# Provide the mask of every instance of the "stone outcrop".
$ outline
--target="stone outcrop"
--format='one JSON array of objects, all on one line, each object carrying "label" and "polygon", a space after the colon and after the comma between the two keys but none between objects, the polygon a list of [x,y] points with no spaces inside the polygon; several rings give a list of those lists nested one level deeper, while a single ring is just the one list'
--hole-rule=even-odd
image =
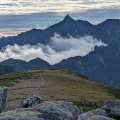
[{"label": "stone outcrop", "polygon": [[95,115],[91,117],[85,120],[114,120],[114,119],[103,116],[99,115]]},{"label": "stone outcrop", "polygon": [[70,102],[58,101],[46,101],[42,103],[35,106],[31,108],[20,108],[13,111],[9,111],[1,114],[0,116],[0,120],[77,120],[79,115],[81,114],[81,112],[74,104]]},{"label": "stone outcrop", "polygon": [[24,99],[18,104],[17,109],[20,108],[30,108],[34,106],[43,102],[45,101],[42,99],[42,98],[35,95],[30,95],[32,96],[28,96],[28,97]]},{"label": "stone outcrop", "polygon": [[7,88],[5,87],[0,87],[0,113],[3,111],[6,106],[7,94]]},{"label": "stone outcrop", "polygon": [[107,101],[103,107],[102,108],[104,111],[105,109],[106,114],[110,117],[117,119],[119,119],[120,120],[120,100],[116,101]]},{"label": "stone outcrop", "polygon": [[83,113],[78,117],[82,120],[90,120],[88,119],[93,120],[111,120],[113,117],[113,119],[120,120],[120,101],[119,100],[117,101],[107,101],[104,106],[100,107],[102,108],[97,109],[84,113]]},{"label": "stone outcrop", "polygon": [[[106,112],[100,108],[98,109],[92,110],[88,112],[84,113],[83,113],[78,117],[82,120],[87,120],[87,119],[92,117],[93,116],[98,115],[103,116],[107,116]],[[91,119],[90,118],[90,120],[91,120]]]},{"label": "stone outcrop", "polygon": [[[120,101],[110,101],[106,102],[104,106],[98,109],[92,110],[88,112],[84,113],[83,114],[80,110],[74,103],[61,101],[44,101],[42,98],[35,95],[32,95],[28,97],[27,98],[22,100],[19,104],[15,110],[6,112],[0,114],[0,120],[120,120]],[[4,97],[5,99],[6,100],[7,92],[8,91],[4,88],[1,88],[1,95],[2,101]],[[2,111],[5,106],[6,101],[3,106]]]}]

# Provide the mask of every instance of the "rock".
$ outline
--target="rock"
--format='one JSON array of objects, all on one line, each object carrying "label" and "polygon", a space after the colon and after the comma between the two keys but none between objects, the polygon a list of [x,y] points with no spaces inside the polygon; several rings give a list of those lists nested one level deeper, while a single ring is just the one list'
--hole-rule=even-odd
[{"label": "rock", "polygon": [[103,116],[97,115],[95,115],[91,117],[86,120],[114,120],[114,119]]},{"label": "rock", "polygon": [[[25,99],[18,105],[16,110],[3,113],[0,114],[0,120],[120,120],[120,101],[110,101],[106,102],[104,106],[98,109],[92,110],[88,112],[84,113],[83,113],[78,109],[74,103],[61,101],[44,101],[42,98],[35,95],[31,95]],[[2,108],[1,111],[2,111],[6,103],[6,101],[4,103],[4,99],[6,100],[7,96],[7,89],[5,88],[0,88],[0,94],[1,100],[0,102],[3,107],[0,108]],[[115,119],[112,119],[113,118]]]},{"label": "rock", "polygon": [[81,112],[74,104],[70,102],[58,101],[46,101],[42,103],[35,106],[31,108],[20,108],[13,111],[10,111],[0,114],[0,120],[77,120],[79,115],[81,114]]},{"label": "rock", "polygon": [[39,118],[39,115],[42,114],[37,111],[31,110],[33,109],[25,108],[19,108],[21,109],[17,109],[13,111],[10,111],[3,113],[0,114],[0,120],[43,120]]},{"label": "rock", "polygon": [[120,100],[116,101],[107,101],[103,107],[102,108],[104,111],[105,109],[106,114],[110,117],[120,120]]},{"label": "rock", "polygon": [[29,108],[41,103],[45,101],[42,99],[42,98],[35,95],[30,95],[32,96],[28,96],[28,97],[24,99],[18,104],[17,109],[20,108]]},{"label": "rock", "polygon": [[49,102],[51,101],[47,101],[45,102],[41,104],[40,104],[34,108],[35,110],[40,111],[42,110],[43,115],[42,113],[42,115],[45,120],[47,119],[51,120],[55,120],[53,119],[58,120],[76,120],[78,119],[78,115],[81,113],[79,109],[72,103],[71,102],[57,101],[51,102],[53,101]]},{"label": "rock", "polygon": [[5,87],[0,87],[0,113],[3,111],[6,106],[7,96],[7,88]]},{"label": "rock", "polygon": [[98,109],[92,110],[85,113],[82,113],[79,117],[79,119],[84,120],[86,120],[91,117],[95,115],[98,115],[107,116],[106,112],[100,108]]}]

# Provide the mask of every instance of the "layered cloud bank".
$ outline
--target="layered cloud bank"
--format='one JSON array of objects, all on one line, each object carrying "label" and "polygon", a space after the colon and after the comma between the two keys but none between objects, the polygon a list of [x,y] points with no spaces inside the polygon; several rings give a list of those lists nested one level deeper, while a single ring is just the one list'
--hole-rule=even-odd
[{"label": "layered cloud bank", "polygon": [[98,39],[91,37],[93,36],[87,36],[74,38],[71,36],[68,37],[70,38],[64,38],[58,34],[55,34],[51,39],[50,43],[48,45],[44,45],[39,43],[38,44],[33,46],[29,45],[19,46],[15,44],[16,45],[12,46],[9,45],[4,48],[0,51],[0,61],[2,61],[9,58],[20,59],[27,61],[38,57],[46,61],[51,64],[54,64],[59,62],[64,59],[66,59],[70,57],[79,56],[84,56],[88,54],[89,52],[93,51],[95,46],[108,46],[102,42],[97,40]]},{"label": "layered cloud bank", "polygon": [[[115,8],[119,8],[120,6],[120,1],[118,0],[0,0],[0,14],[4,15],[13,14],[13,15],[18,14],[16,15],[23,14],[40,13],[46,12],[50,12],[65,13],[73,13],[77,11],[77,12],[86,11],[92,9],[104,9]],[[62,10],[61,8],[62,5]]]}]

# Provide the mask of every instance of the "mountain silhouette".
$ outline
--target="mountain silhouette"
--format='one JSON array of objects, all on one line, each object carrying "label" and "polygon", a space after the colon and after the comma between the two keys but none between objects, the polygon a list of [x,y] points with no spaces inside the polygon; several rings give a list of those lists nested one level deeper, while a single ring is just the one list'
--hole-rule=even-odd
[{"label": "mountain silhouette", "polygon": [[[96,47],[95,50],[84,57],[80,57],[80,56],[70,58],[66,60],[64,60],[57,64],[51,67],[55,68],[63,68],[67,69],[74,70],[88,77],[89,79],[105,84],[115,87],[120,88],[120,80],[119,76],[120,70],[120,61],[119,63],[120,57],[120,20],[118,19],[108,19],[101,23],[97,25],[92,24],[87,21],[80,20],[76,20],[72,19],[69,15],[66,15],[64,19],[60,22],[51,26],[44,30],[34,29],[31,30],[20,34],[19,35],[14,37],[0,38],[0,48],[7,46],[8,44],[11,45],[17,44],[18,45],[24,45],[26,44],[35,45],[38,43],[45,44],[45,45],[49,44],[51,37],[53,37],[55,33],[59,34],[63,37],[67,37],[71,36],[76,38],[76,37],[80,36],[80,37],[88,35],[92,36],[97,39],[102,41],[103,42],[108,45],[105,47]],[[50,67],[48,63],[40,62],[36,60],[36,62],[32,61],[30,62],[32,67],[24,65],[24,64],[28,64],[21,61],[18,65],[17,61],[13,62],[2,62],[3,65],[3,63],[6,65],[11,66],[15,68],[19,71],[33,69],[37,69],[46,68]],[[22,67],[18,68],[17,65],[20,66],[22,63]],[[40,66],[40,67],[37,66],[41,65]]]},{"label": "mountain silhouette", "polygon": [[41,69],[45,69],[50,68],[49,62],[48,64],[46,61],[45,61],[39,58],[37,58],[27,62],[22,60],[10,58],[11,59],[4,60],[6,61],[1,62],[2,65],[7,65],[13,67],[16,71],[20,72],[21,71],[30,70]]}]

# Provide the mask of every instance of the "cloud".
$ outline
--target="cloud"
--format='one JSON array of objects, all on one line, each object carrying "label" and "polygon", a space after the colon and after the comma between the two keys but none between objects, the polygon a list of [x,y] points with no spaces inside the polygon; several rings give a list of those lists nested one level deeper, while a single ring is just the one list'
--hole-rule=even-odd
[{"label": "cloud", "polygon": [[6,34],[0,33],[0,38],[3,37],[8,37],[8,35]]},{"label": "cloud", "polygon": [[39,43],[39,44],[33,46],[29,45],[19,46],[15,44],[16,45],[12,46],[8,45],[7,47],[3,48],[2,49],[0,52],[0,61],[2,61],[9,58],[20,59],[28,61],[30,60],[38,57],[50,63],[50,64],[54,64],[59,62],[64,59],[66,59],[70,57],[79,56],[84,56],[88,54],[89,52],[93,51],[95,46],[107,46],[106,44],[102,43],[103,42],[96,40],[98,39],[91,37],[93,36],[89,36],[79,37],[75,38],[71,36],[68,37],[70,38],[64,38],[58,34],[56,34],[51,38],[51,42],[47,45],[44,45]]},{"label": "cloud", "polygon": [[16,36],[22,32],[24,32],[31,29],[26,28],[1,28],[0,31],[0,39],[2,37],[15,36]]},{"label": "cloud", "polygon": [[[16,15],[25,14],[38,13],[49,12],[66,13],[73,13],[77,11],[78,12],[85,11],[91,9],[97,9],[104,8],[102,9],[115,8],[119,8],[120,6],[120,1],[118,0],[0,0],[0,14],[9,15],[7,14],[12,14]],[[62,10],[61,8],[62,5]]]}]

